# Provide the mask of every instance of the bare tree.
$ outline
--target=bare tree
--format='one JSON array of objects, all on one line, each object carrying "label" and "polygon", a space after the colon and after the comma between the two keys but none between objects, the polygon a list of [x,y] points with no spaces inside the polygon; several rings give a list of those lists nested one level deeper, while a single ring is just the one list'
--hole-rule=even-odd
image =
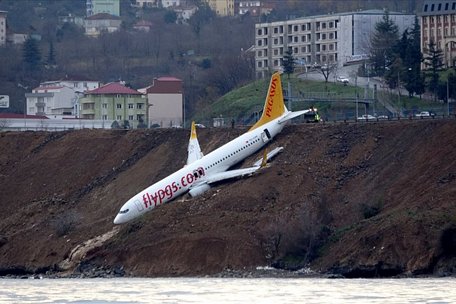
[{"label": "bare tree", "polygon": [[325,82],[328,82],[329,76],[332,74],[336,74],[337,72],[338,66],[337,62],[333,62],[331,63],[326,63],[317,67],[316,70],[321,74],[322,74],[325,79]]}]

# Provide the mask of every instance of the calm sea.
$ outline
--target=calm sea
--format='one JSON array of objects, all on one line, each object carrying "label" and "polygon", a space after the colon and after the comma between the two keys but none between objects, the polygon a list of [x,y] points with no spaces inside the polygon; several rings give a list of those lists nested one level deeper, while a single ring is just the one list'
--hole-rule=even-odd
[{"label": "calm sea", "polygon": [[26,279],[0,279],[0,303],[250,303],[388,303],[456,303],[456,278],[408,279],[318,279],[314,278],[292,279],[278,279],[270,278],[266,279],[212,278],[158,278],[154,279],[128,278],[119,279]]}]

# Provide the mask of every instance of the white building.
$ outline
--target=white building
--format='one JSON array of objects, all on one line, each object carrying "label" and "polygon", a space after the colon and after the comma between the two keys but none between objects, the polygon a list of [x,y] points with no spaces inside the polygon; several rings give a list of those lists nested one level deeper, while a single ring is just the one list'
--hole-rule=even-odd
[{"label": "white building", "polygon": [[92,90],[99,87],[99,82],[86,80],[82,81],[78,80],[60,80],[56,81],[50,81],[41,83],[40,86],[32,90],[32,93],[27,93],[25,94],[27,106],[27,115],[43,115],[51,118],[74,117],[78,117],[79,115],[78,111],[79,99],[85,91]]},{"label": "white building", "polygon": [[[255,66],[258,77],[263,77],[271,72],[282,69],[283,57],[289,48],[292,52],[293,57],[306,65],[321,64],[336,62],[341,65],[357,57],[364,57],[369,52],[369,42],[376,25],[384,17],[384,10],[370,10],[329,15],[314,16],[278,22],[255,24]],[[413,27],[415,15],[391,12],[390,17],[398,27],[401,34],[405,29]]]},{"label": "white building", "polygon": [[0,11],[0,46],[5,44],[6,42],[6,20],[7,12],[5,11]]},{"label": "white building", "polygon": [[121,18],[116,16],[105,13],[100,13],[86,18],[84,23],[85,31],[85,35],[93,37],[98,37],[102,32],[106,32],[111,33],[116,31],[120,29],[121,23]]},{"label": "white building", "polygon": [[181,1],[179,0],[162,0],[162,7],[167,8],[180,6],[181,5]]}]

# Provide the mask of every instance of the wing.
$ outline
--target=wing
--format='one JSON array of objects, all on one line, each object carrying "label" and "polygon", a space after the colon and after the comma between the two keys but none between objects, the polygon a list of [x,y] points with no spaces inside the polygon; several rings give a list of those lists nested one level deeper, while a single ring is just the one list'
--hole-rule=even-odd
[{"label": "wing", "polygon": [[258,166],[254,166],[256,167],[251,167],[247,168],[232,170],[216,173],[209,176],[203,181],[208,184],[209,184],[232,178],[239,177],[252,174],[256,171],[262,167]]},{"label": "wing", "polygon": [[188,165],[202,158],[203,157],[203,153],[201,151],[199,143],[197,138],[195,122],[193,120],[191,127],[191,133],[188,148],[188,156],[186,165],[187,164]]}]

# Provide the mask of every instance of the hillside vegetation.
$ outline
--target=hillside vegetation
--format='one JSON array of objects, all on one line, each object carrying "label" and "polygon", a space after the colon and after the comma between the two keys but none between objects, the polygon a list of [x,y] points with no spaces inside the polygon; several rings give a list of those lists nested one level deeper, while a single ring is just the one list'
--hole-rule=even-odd
[{"label": "hillside vegetation", "polygon": [[[8,11],[8,31],[15,33],[33,34],[41,36],[38,46],[40,61],[39,69],[30,70],[24,61],[22,45],[0,47],[0,94],[10,95],[11,107],[7,111],[22,113],[24,109],[25,93],[37,86],[39,82],[65,78],[98,80],[104,83],[121,80],[136,89],[150,85],[154,77],[173,75],[184,80],[184,90],[187,112],[191,116],[229,91],[255,80],[253,53],[246,52],[254,43],[254,24],[258,22],[268,22],[296,17],[342,11],[377,8],[412,11],[421,6],[422,1],[360,0],[340,1],[302,1],[292,0],[280,1],[270,0],[276,7],[270,15],[258,17],[247,16],[237,17],[218,17],[212,12],[201,7],[197,14],[191,18],[188,24],[175,24],[168,11],[163,9],[137,9],[131,6],[131,0],[121,0],[121,18],[123,22],[122,31],[110,34],[105,34],[97,39],[88,38],[83,34],[83,29],[71,24],[59,24],[57,17],[70,14],[78,16],[85,16],[85,0],[44,0],[40,1],[28,0],[0,0],[0,10]],[[142,19],[153,22],[153,30],[149,33],[132,31],[133,24]]]}]

